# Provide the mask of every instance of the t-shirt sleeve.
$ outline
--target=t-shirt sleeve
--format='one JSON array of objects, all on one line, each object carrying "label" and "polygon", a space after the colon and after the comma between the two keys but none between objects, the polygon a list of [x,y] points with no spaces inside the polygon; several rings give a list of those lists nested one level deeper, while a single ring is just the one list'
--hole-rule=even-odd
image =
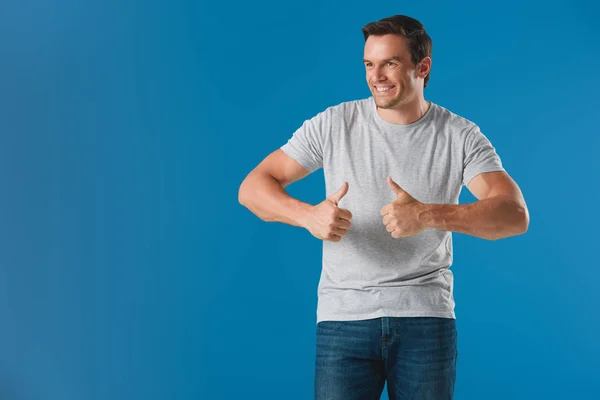
[{"label": "t-shirt sleeve", "polygon": [[479,127],[476,125],[466,136],[465,141],[464,163],[463,174],[463,185],[467,186],[472,179],[480,173],[496,171],[505,171],[500,158],[495,149],[487,137],[481,131]]},{"label": "t-shirt sleeve", "polygon": [[295,131],[290,139],[281,148],[285,153],[299,163],[311,173],[323,167],[323,151],[325,135],[329,132],[331,124],[330,109],[328,109],[319,113],[311,119],[307,120]]}]

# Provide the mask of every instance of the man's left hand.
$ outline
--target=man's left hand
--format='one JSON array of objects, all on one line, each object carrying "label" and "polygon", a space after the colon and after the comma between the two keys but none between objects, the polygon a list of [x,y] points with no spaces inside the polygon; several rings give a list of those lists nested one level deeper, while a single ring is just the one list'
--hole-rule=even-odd
[{"label": "man's left hand", "polygon": [[393,238],[407,237],[415,235],[423,231],[426,227],[419,219],[419,215],[423,210],[424,204],[414,198],[393,181],[391,177],[387,177],[387,181],[388,185],[396,195],[396,199],[382,208],[380,213],[383,217],[383,224],[386,225],[386,230],[391,233]]}]

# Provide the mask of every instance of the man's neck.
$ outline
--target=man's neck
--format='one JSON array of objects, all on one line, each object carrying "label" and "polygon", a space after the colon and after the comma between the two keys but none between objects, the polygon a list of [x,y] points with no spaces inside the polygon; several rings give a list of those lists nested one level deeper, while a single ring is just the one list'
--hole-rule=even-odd
[{"label": "man's neck", "polygon": [[393,124],[406,125],[410,124],[419,120],[426,114],[432,104],[423,98],[419,98],[414,102],[398,106],[392,109],[382,109],[377,106],[377,111],[381,118]]}]

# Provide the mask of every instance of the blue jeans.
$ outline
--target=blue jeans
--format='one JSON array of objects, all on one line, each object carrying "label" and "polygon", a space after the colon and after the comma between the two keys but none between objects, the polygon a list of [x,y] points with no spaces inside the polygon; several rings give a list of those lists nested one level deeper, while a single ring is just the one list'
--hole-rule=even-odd
[{"label": "blue jeans", "polygon": [[456,319],[432,317],[382,317],[373,319],[352,321],[322,321],[317,324],[316,337],[315,400],[379,400],[386,380],[389,400],[452,400],[456,375],[457,345]]}]

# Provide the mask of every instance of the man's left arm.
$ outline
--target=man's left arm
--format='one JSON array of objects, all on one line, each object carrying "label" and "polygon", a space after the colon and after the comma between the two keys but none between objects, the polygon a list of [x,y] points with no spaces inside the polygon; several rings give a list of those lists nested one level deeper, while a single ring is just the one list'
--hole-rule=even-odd
[{"label": "man's left arm", "polygon": [[525,233],[529,225],[529,213],[521,191],[513,179],[504,171],[484,172],[476,176],[468,183],[467,188],[479,200],[469,204],[421,204],[418,218],[426,228],[434,228],[462,233],[490,240],[495,240]]}]

